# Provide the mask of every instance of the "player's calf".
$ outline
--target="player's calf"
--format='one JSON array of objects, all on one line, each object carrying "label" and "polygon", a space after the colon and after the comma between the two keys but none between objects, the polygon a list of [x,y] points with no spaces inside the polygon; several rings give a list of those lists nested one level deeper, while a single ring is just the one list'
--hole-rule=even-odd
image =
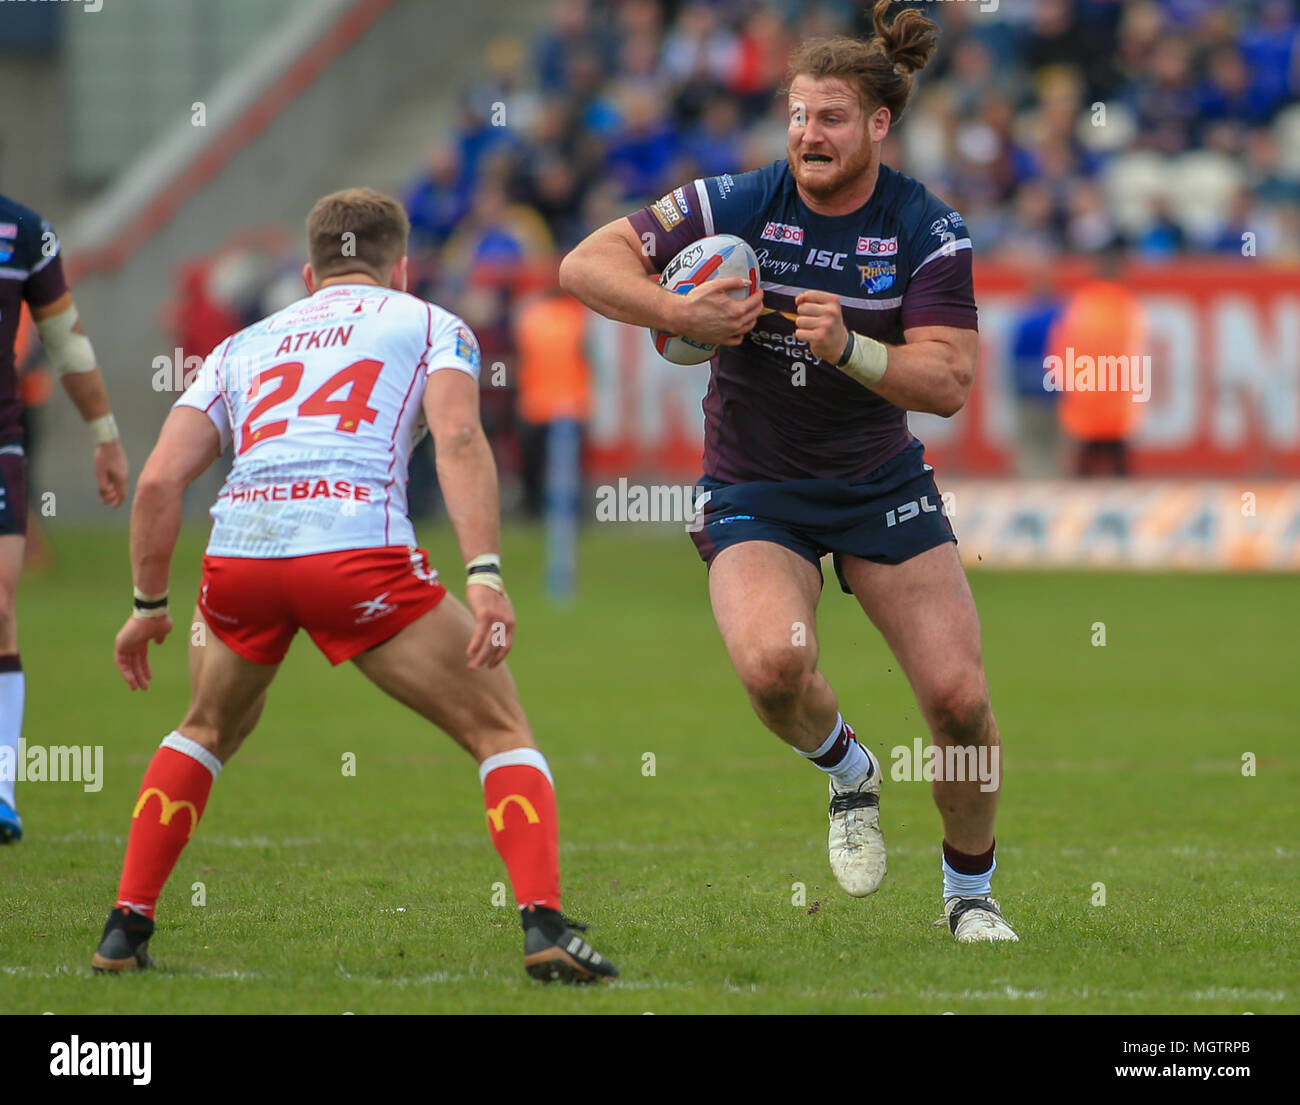
[{"label": "player's calf", "polygon": [[127,960],[134,960],[136,968],[149,965],[142,950],[153,930],[153,913],[162,889],[204,812],[213,782],[223,766],[211,752],[175,731],[163,741],[146,772],[134,809],[116,902],[91,965],[102,970],[134,969]]}]

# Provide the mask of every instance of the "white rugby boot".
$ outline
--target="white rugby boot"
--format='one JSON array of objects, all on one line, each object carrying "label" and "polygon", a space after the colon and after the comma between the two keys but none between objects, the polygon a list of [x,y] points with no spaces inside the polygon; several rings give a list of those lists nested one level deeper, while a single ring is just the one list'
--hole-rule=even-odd
[{"label": "white rugby boot", "polygon": [[880,762],[873,755],[874,772],[854,789],[841,790],[834,779],[830,780],[828,853],[831,868],[840,886],[852,897],[865,897],[878,889],[886,873],[886,848],[879,822],[879,798],[882,771]]},{"label": "white rugby boot", "polygon": [[935,922],[935,926],[948,925],[957,943],[994,942],[1018,942],[1019,938],[1001,914],[997,901],[990,895],[975,897],[950,897],[945,900],[944,916]]}]

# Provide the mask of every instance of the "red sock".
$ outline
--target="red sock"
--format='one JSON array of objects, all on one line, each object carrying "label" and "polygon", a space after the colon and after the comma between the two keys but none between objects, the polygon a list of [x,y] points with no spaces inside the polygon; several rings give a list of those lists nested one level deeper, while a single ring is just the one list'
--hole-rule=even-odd
[{"label": "red sock", "polygon": [[116,904],[129,907],[151,918],[163,886],[192,835],[204,810],[214,780],[222,765],[211,752],[174,731],[164,741],[147,769],[135,807]]},{"label": "red sock", "polygon": [[533,748],[520,748],[489,757],[480,765],[490,838],[505,864],[519,907],[537,903],[557,911],[560,907],[557,812],[549,768],[541,752]]}]

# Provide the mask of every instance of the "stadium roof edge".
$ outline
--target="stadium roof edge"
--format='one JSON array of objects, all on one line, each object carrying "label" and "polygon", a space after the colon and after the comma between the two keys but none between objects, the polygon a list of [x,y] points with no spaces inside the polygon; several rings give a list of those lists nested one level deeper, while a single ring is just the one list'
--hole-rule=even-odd
[{"label": "stadium roof edge", "polygon": [[321,0],[289,17],[262,45],[222,78],[207,97],[205,127],[183,122],[154,142],[81,216],[64,237],[76,246],[67,266],[71,282],[119,268],[199,190],[377,20],[397,0]]}]

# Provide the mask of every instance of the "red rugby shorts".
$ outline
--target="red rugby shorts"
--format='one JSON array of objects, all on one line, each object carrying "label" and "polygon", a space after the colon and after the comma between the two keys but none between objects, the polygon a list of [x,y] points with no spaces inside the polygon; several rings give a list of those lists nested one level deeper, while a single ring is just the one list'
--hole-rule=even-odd
[{"label": "red rugby shorts", "polygon": [[204,556],[199,606],[210,628],[222,642],[246,660],[261,664],[279,664],[298,629],[303,627],[332,664],[339,664],[387,640],[442,600],[447,591],[429,568],[426,550],[398,546],[337,551],[307,556],[270,559]]}]

